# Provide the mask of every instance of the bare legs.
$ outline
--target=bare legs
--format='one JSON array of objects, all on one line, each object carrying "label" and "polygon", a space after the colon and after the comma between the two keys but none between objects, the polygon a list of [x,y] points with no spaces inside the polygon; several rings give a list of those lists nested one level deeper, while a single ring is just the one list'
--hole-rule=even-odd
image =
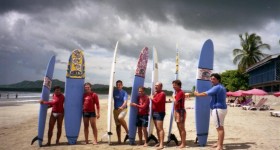
[{"label": "bare legs", "polygon": [[49,146],[50,146],[51,142],[51,140],[53,133],[54,126],[57,120],[57,135],[56,144],[60,143],[59,142],[59,138],[60,140],[62,130],[62,126],[64,115],[62,114],[58,115],[57,118],[52,115],[54,114],[51,114],[49,122],[48,137],[48,141],[46,145]]},{"label": "bare legs", "polygon": [[186,145],[186,138],[185,123],[183,122],[177,122],[177,127],[178,127],[181,139],[181,143],[179,147],[180,148],[184,148]]},{"label": "bare legs", "polygon": [[159,141],[159,145],[158,149],[163,149],[164,147],[163,143],[164,141],[164,134],[163,125],[163,121],[158,120],[154,120],[154,122],[157,132],[158,139]]},{"label": "bare legs", "polygon": [[218,139],[217,143],[216,147],[217,146],[216,150],[222,150],[223,148],[224,134],[225,136],[224,128],[225,127],[221,126],[217,128],[218,135]]},{"label": "bare legs", "polygon": [[123,119],[125,118],[119,118],[121,117],[118,118],[119,120],[120,125],[116,125],[116,128],[118,140],[119,145],[121,142],[121,125],[125,130],[127,135],[128,133],[128,128],[125,120]]},{"label": "bare legs", "polygon": [[147,136],[148,138],[147,128],[145,127],[138,127],[138,131],[139,141],[139,145],[142,145],[143,141],[142,139],[143,135],[142,133],[144,133],[144,145],[142,146],[146,147],[147,145]]},{"label": "bare legs", "polygon": [[92,128],[94,137],[93,142],[94,145],[97,144],[97,135],[98,133],[96,125],[96,117],[92,117],[88,118],[89,117],[83,117],[84,125],[84,132],[86,144],[90,143],[88,141],[89,128],[88,130],[89,126],[89,122],[90,123]]}]

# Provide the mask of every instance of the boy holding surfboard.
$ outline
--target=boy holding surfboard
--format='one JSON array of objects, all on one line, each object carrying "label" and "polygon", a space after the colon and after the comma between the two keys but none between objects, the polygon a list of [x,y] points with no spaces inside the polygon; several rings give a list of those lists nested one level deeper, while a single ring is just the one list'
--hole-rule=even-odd
[{"label": "boy holding surfboard", "polygon": [[175,97],[174,107],[175,111],[175,120],[177,124],[177,128],[178,127],[181,139],[181,143],[179,147],[180,148],[184,148],[186,145],[186,132],[185,128],[186,112],[184,104],[185,102],[185,95],[183,91],[181,90],[181,86],[182,84],[180,80],[174,80],[172,83],[176,94]]},{"label": "boy holding surfboard", "polygon": [[83,115],[84,129],[85,141],[87,145],[88,143],[89,126],[89,122],[90,122],[93,132],[94,137],[93,142],[94,145],[98,144],[97,143],[97,135],[98,133],[96,125],[96,119],[99,119],[100,115],[100,112],[99,99],[96,93],[92,92],[91,88],[91,84],[87,82],[87,83],[84,84],[84,88],[85,92],[83,96]]},{"label": "boy holding surfboard", "polygon": [[40,100],[40,103],[43,104],[48,105],[53,108],[52,109],[52,110],[49,121],[48,138],[47,146],[50,146],[51,142],[51,140],[53,133],[54,126],[57,120],[57,135],[56,144],[58,144],[61,136],[63,119],[64,117],[64,96],[61,92],[61,90],[60,86],[55,86],[54,89],[53,99],[52,101],[48,101]]},{"label": "boy holding surfboard", "polygon": [[118,138],[118,142],[120,145],[121,141],[121,127],[122,125],[125,130],[126,134],[127,134],[124,141],[125,141],[129,138],[128,135],[128,129],[127,124],[124,118],[126,118],[125,117],[127,113],[127,105],[128,95],[126,91],[121,88],[123,88],[123,84],[121,80],[117,80],[119,81],[116,81],[116,85],[117,89],[115,89],[113,93],[114,101],[114,111],[113,111],[115,123],[116,125],[116,130]]},{"label": "boy holding surfboard", "polygon": [[164,136],[163,123],[166,112],[165,114],[165,108],[166,96],[162,89],[163,86],[161,82],[157,82],[155,85],[155,92],[153,96],[152,101],[153,105],[152,106],[153,117],[154,123],[157,131],[158,141],[159,139],[159,144],[156,145],[157,149],[163,149],[164,147],[163,143],[164,141]]},{"label": "boy holding surfboard", "polygon": [[212,87],[212,88],[207,91],[200,93],[196,91],[194,93],[195,96],[211,96],[212,98],[210,104],[211,111],[211,115],[216,126],[216,128],[218,135],[218,142],[211,147],[216,147],[217,150],[222,150],[223,148],[223,143],[225,131],[224,130],[224,120],[227,113],[226,96],[226,91],[225,87],[221,84],[220,85],[221,77],[219,74],[215,73],[214,73],[210,75],[210,79],[213,86]]},{"label": "boy holding surfboard", "polygon": [[138,112],[137,116],[136,125],[138,129],[139,143],[140,146],[143,142],[143,140],[142,139],[144,133],[144,147],[148,146],[147,142],[148,134],[147,129],[148,125],[149,109],[149,102],[150,104],[149,97],[145,94],[144,90],[146,89],[142,86],[141,85],[138,89],[138,104],[134,103],[129,104],[134,107],[138,108]]}]

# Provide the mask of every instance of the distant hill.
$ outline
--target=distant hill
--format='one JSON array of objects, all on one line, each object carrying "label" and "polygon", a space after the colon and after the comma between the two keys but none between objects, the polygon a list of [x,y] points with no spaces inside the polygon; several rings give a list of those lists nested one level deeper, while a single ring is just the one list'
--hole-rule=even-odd
[{"label": "distant hill", "polygon": [[[35,81],[23,81],[18,83],[6,85],[0,85],[0,91],[25,91],[38,92],[42,91],[43,80],[39,80]],[[93,91],[100,94],[108,94],[109,87],[108,85],[98,84],[94,84],[92,87]],[[65,84],[66,83],[57,79],[54,79],[52,82],[52,88],[57,85],[61,87],[62,87],[62,91],[64,92]],[[124,87],[124,91],[125,89],[130,95],[132,88],[130,87]],[[148,88],[145,90],[146,94],[150,94],[150,88]],[[173,93],[170,91],[166,91],[165,89],[165,91],[167,95],[171,95]]]}]

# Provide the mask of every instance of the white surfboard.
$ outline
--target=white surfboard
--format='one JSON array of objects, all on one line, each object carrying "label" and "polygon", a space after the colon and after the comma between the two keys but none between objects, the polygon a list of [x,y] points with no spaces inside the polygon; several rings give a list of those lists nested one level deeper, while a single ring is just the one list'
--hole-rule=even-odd
[{"label": "white surfboard", "polygon": [[103,136],[102,135],[101,142],[103,138],[106,137],[108,138],[108,144],[111,144],[111,139],[112,131],[111,133],[112,117],[112,110],[113,94],[114,87],[115,73],[116,58],[118,46],[118,41],[117,41],[114,52],[112,65],[111,68],[110,78],[109,87],[108,102],[108,106],[107,123],[107,134],[106,132]]},{"label": "white surfboard", "polygon": [[[173,117],[174,119],[174,100],[172,101],[171,110],[170,120],[168,134],[168,138],[167,145],[170,141],[174,140],[176,144],[177,145],[178,145],[178,141],[175,135],[173,134],[172,133],[172,128],[174,120]],[[175,76],[175,80],[179,79],[178,78],[179,68],[179,54],[178,45],[176,45],[176,65]],[[173,91],[173,96],[175,93],[175,91]]]},{"label": "white surfboard", "polygon": [[[151,92],[151,97],[152,97],[155,91],[155,83],[158,82],[158,60],[157,51],[155,47],[153,47],[153,60],[152,75]],[[148,143],[150,140],[154,140],[157,144],[158,142],[157,138],[153,135],[154,124],[152,116],[152,99],[150,99],[149,113],[149,117],[148,130],[147,128],[148,132]]]}]

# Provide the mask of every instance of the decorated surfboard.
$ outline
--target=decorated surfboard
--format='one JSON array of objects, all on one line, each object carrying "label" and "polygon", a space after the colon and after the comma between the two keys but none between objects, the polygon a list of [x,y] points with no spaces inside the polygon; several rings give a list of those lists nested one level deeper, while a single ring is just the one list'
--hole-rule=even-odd
[{"label": "decorated surfboard", "polygon": [[[171,142],[170,141],[174,140],[173,141],[177,144],[175,145],[178,145],[178,141],[175,135],[173,134],[172,133],[172,128],[174,120],[173,117],[174,119],[174,101],[173,99],[171,106],[170,120],[168,134],[168,139],[167,144]],[[179,68],[179,52],[178,45],[176,45],[176,65],[175,76],[175,80],[179,79],[178,78]],[[175,89],[173,92],[173,96],[175,93]]]},{"label": "decorated surfboard", "polygon": [[65,102],[64,106],[65,112],[65,126],[66,136],[69,144],[76,144],[80,129],[82,115],[82,111],[83,97],[84,90],[85,68],[85,62],[84,58],[83,51],[78,49],[75,49],[71,54],[69,59],[66,77],[65,88]]},{"label": "decorated surfboard", "polygon": [[[146,69],[148,61],[148,48],[146,47],[144,47],[141,52],[139,58],[133,84],[132,88],[131,97],[131,103],[137,103],[138,91],[138,89],[139,87],[144,85],[145,76],[146,72]],[[137,109],[138,108],[132,107],[130,107],[129,114],[129,141],[130,145],[131,145],[135,144],[136,128]]]},{"label": "decorated surfboard", "polygon": [[[153,64],[152,70],[152,74],[151,91],[151,98],[155,92],[155,84],[158,80],[158,60],[157,51],[155,47],[153,47],[153,61],[152,66]],[[156,144],[157,142],[158,144],[158,140],[153,134],[154,124],[152,116],[152,106],[153,102],[152,104],[152,99],[150,99],[149,112],[149,116],[148,129],[147,127],[148,133],[148,138],[147,142],[151,141],[149,140],[154,140]]]},{"label": "decorated surfboard", "polygon": [[[210,76],[213,69],[214,49],[212,40],[208,39],[204,44],[201,51],[199,59],[198,67],[197,71],[196,90],[199,92],[204,92],[210,89],[211,87]],[[211,99],[210,95],[205,97],[196,97],[195,102],[195,113],[196,131],[199,145],[201,146],[205,146],[207,142],[209,126],[210,114],[210,103]]]},{"label": "decorated surfboard", "polygon": [[[55,63],[55,56],[52,56],[50,60],[49,61],[46,71],[43,83],[41,96],[41,100],[48,101],[49,101],[49,97],[51,88],[51,86],[53,75]],[[38,140],[38,144],[41,148],[44,135],[45,125],[47,113],[48,105],[40,104],[39,114],[38,121],[38,135],[32,140],[31,144],[32,144],[37,140]]]},{"label": "decorated surfboard", "polygon": [[105,137],[109,138],[108,139],[108,144],[112,143],[111,142],[111,138],[112,132],[111,133],[112,117],[112,110],[113,94],[114,87],[115,73],[116,58],[118,47],[118,43],[117,41],[114,52],[112,65],[111,68],[110,78],[109,85],[108,102],[108,106],[107,123],[107,133],[103,135],[103,138],[102,136],[101,140]]}]

